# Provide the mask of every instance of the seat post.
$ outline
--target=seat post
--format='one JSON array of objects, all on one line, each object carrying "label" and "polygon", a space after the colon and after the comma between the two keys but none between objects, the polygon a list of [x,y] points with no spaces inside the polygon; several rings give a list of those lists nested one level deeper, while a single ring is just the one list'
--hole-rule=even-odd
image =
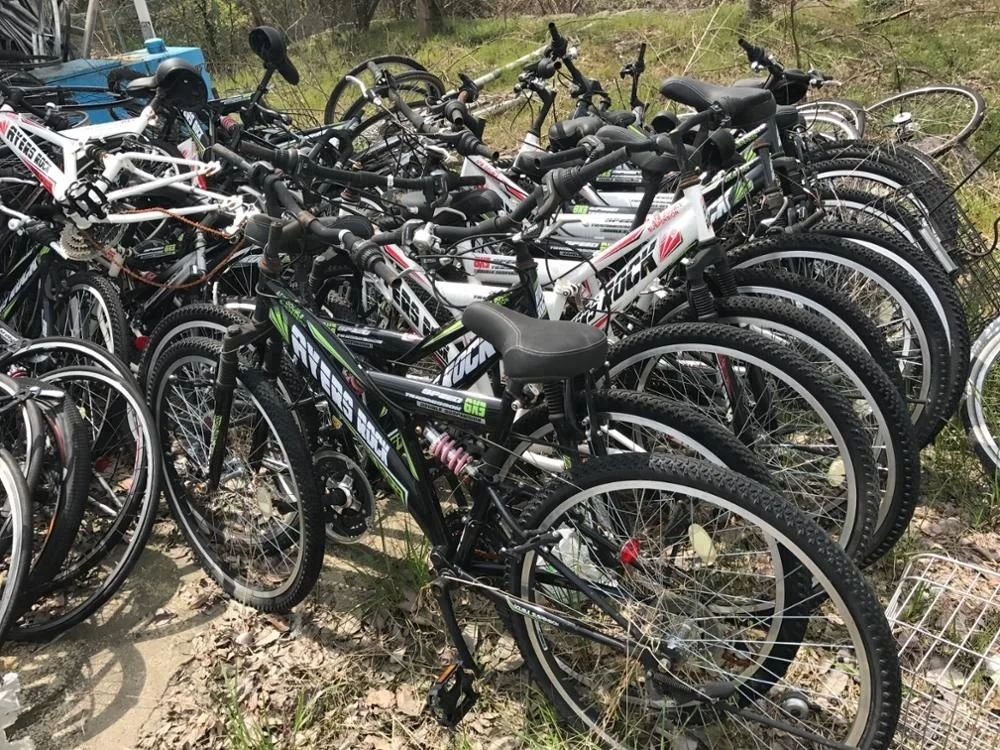
[{"label": "seat post", "polygon": [[554,427],[560,446],[575,455],[579,442],[584,436],[578,425],[573,404],[573,380],[569,379],[561,382],[545,382],[543,392],[550,422]]}]

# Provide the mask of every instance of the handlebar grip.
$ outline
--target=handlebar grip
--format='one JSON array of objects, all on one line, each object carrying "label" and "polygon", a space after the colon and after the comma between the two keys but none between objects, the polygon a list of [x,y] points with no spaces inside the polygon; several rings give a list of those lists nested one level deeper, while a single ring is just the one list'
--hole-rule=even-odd
[{"label": "handlebar grip", "polygon": [[749,62],[765,65],[769,62],[766,51],[760,46],[753,44],[742,38],[738,39],[739,46],[745,51]]},{"label": "handlebar grip", "polygon": [[582,167],[576,169],[576,173],[561,186],[561,191],[564,197],[568,198],[575,194],[585,186],[605,172],[628,161],[628,149],[622,148],[616,150],[589,163]]},{"label": "handlebar grip", "polygon": [[278,161],[279,150],[265,147],[253,142],[245,140],[241,140],[237,147],[239,152],[254,159],[267,161],[273,163]]},{"label": "handlebar grip", "polygon": [[474,150],[475,154],[482,156],[492,161],[499,159],[499,152],[496,150],[491,148],[481,141],[476,144]]},{"label": "handlebar grip", "polygon": [[369,270],[381,279],[387,284],[391,286],[398,280],[398,275],[390,269],[388,265],[383,260],[374,260],[369,266]]},{"label": "handlebar grip", "polygon": [[559,32],[555,23],[550,21],[548,24],[548,30],[553,43],[559,44],[563,39]]},{"label": "handlebar grip", "polygon": [[244,158],[221,144],[215,143],[210,147],[210,151],[224,161],[246,173],[252,172],[252,165]]},{"label": "handlebar grip", "polygon": [[464,187],[479,187],[486,184],[486,177],[483,175],[453,175],[449,174],[447,178],[448,189],[452,189]]},{"label": "handlebar grip", "polygon": [[399,278],[388,266],[383,259],[381,247],[371,240],[361,241],[351,232],[345,231],[341,236],[342,243],[355,264],[359,269],[373,273],[388,284],[392,285]]},{"label": "handlebar grip", "polygon": [[[456,127],[460,127],[465,124],[465,120],[467,113],[464,103],[461,99],[447,101],[443,109],[443,113],[447,121]],[[464,92],[460,92],[458,97],[461,97]]]},{"label": "handlebar grip", "polygon": [[573,148],[553,153],[543,153],[533,157],[533,165],[537,171],[544,172],[570,163],[581,159],[585,159],[589,154],[588,149],[583,146],[577,146]]}]

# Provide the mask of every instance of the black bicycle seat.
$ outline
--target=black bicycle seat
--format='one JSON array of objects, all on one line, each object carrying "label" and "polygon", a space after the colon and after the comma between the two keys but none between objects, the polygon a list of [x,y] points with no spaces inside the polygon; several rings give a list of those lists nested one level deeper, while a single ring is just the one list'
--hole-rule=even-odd
[{"label": "black bicycle seat", "polygon": [[485,339],[501,354],[506,375],[513,380],[537,382],[562,381],[587,372],[604,364],[608,348],[606,335],[600,330],[585,324],[569,321],[553,321],[536,319],[510,309],[486,302],[477,302],[468,306],[463,313],[462,322],[470,330]]},{"label": "black bicycle seat", "polygon": [[171,58],[160,63],[153,75],[132,80],[127,87],[128,93],[139,94],[155,91],[163,102],[177,109],[188,110],[197,110],[206,105],[208,98],[207,87],[201,74],[196,66],[182,58]]},{"label": "black bicycle seat", "polygon": [[776,102],[770,91],[760,89],[725,87],[703,82],[685,76],[669,78],[661,84],[660,91],[666,98],[691,107],[700,112],[717,105],[729,117],[731,126],[741,128],[754,127],[775,114]]}]

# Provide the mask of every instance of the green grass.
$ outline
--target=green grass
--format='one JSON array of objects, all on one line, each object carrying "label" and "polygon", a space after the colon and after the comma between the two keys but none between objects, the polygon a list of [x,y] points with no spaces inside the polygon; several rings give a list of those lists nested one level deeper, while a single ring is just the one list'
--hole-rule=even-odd
[{"label": "green grass", "polygon": [[[328,686],[315,691],[301,691],[296,696],[295,707],[291,717],[272,715],[265,711],[258,717],[248,716],[239,698],[239,667],[233,674],[225,677],[225,693],[220,701],[225,727],[225,737],[230,750],[276,750],[281,747],[294,746],[297,735],[312,726],[319,718],[328,723],[333,719],[330,702],[326,700],[335,686]],[[280,728],[272,732],[263,727],[275,726]]]},{"label": "green grass", "polygon": [[[792,20],[784,3],[768,18],[746,24],[743,4],[736,1],[691,11],[639,11],[587,16],[565,15],[556,17],[560,30],[579,46],[578,64],[584,74],[601,80],[618,104],[625,102],[628,92],[617,75],[622,65],[634,59],[640,42],[647,43],[647,69],[640,94],[656,108],[662,102],[656,86],[669,75],[686,74],[722,83],[751,75],[737,41],[741,35],[765,46],[788,66],[815,67],[845,83],[841,89],[827,88],[814,96],[850,98],[866,105],[894,92],[930,83],[963,83],[981,91],[988,104],[986,120],[969,145],[982,157],[1000,140],[1000,117],[993,111],[1000,102],[1000,55],[992,54],[1000,28],[1000,7],[995,0],[969,0],[945,4],[919,0],[907,16],[871,28],[855,0],[798,3]],[[449,19],[446,32],[421,41],[412,32],[411,21],[376,21],[366,34],[322,33],[291,45],[290,54],[303,76],[298,88],[276,79],[270,101],[306,117],[320,118],[330,92],[345,71],[365,58],[389,52],[414,56],[449,86],[457,84],[459,72],[475,76],[511,61],[547,42],[546,17]],[[217,86],[224,94],[252,88],[260,78],[260,61],[249,57],[210,64]],[[1000,209],[996,180],[983,176],[962,193],[967,208],[981,227],[987,229]],[[518,116],[508,113],[493,119],[486,131],[486,141],[501,148],[513,148],[531,116],[527,109]],[[484,87],[484,96],[508,97],[519,71],[513,69]],[[557,99],[557,112],[566,113],[571,104],[564,92]],[[962,174],[976,162],[966,159],[954,168]]]},{"label": "green grass", "polygon": [[377,615],[396,617],[400,615],[399,605],[406,597],[418,594],[431,580],[428,558],[429,544],[425,537],[411,527],[409,519],[405,520],[401,533],[402,549],[390,542],[380,518],[378,525],[380,549],[373,552],[365,567],[355,566],[359,585],[367,591],[359,606],[361,613],[369,618]]}]

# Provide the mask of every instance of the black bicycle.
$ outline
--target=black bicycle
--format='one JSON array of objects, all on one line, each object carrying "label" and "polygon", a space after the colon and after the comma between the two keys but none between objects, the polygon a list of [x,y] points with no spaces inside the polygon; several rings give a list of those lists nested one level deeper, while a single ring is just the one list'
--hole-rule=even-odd
[{"label": "black bicycle", "polygon": [[[406,506],[430,542],[435,591],[460,663],[447,667],[429,691],[428,707],[442,723],[453,725],[473,706],[478,665],[463,640],[452,598],[455,588],[470,588],[506,611],[516,641],[542,690],[574,726],[593,740],[612,747],[668,747],[684,736],[711,747],[765,747],[781,736],[828,747],[887,748],[898,712],[899,684],[892,640],[877,601],[847,557],[812,523],[765,486],[700,461],[647,454],[597,455],[574,462],[578,422],[569,414],[579,392],[589,401],[608,354],[603,333],[579,323],[538,320],[490,303],[472,304],[462,322],[502,355],[508,384],[498,398],[372,370],[279,278],[283,246],[306,233],[340,245],[358,267],[390,279],[378,245],[301,212],[291,223],[259,216],[246,229],[248,240],[264,248],[254,318],[228,331],[221,343],[196,337],[176,342],[155,363],[149,391],[161,435],[170,506],[203,566],[232,596],[266,610],[286,609],[305,597],[320,572],[323,552],[322,509],[304,438],[273,384],[284,350],[306,369],[337,422],[349,430],[369,464]],[[572,468],[531,488],[502,478],[497,467],[510,456],[501,446],[514,421],[514,404],[525,383],[541,383],[552,422]],[[450,523],[432,476],[443,466],[459,480],[468,499],[458,523]],[[852,684],[834,696],[811,681],[817,663],[846,666]],[[295,201],[280,179],[268,179],[265,187],[287,208]],[[802,713],[791,708],[807,681],[812,704]],[[240,350],[256,347],[260,367],[247,368]],[[232,153],[222,155],[252,174],[254,168]],[[600,454],[601,437],[596,429],[589,439]]]}]

